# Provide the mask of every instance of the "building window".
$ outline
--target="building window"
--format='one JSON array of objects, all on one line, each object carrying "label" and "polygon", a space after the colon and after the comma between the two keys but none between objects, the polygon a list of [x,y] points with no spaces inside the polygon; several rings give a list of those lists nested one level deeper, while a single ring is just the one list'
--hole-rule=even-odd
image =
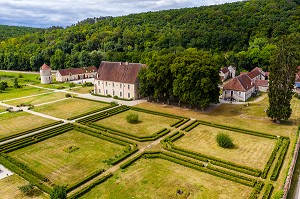
[{"label": "building window", "polygon": [[115,91],[113,91],[113,96],[115,96]]},{"label": "building window", "polygon": [[130,98],[130,93],[128,93],[128,98]]},{"label": "building window", "polygon": [[101,90],[99,88],[99,93],[101,93]]},{"label": "building window", "polygon": [[238,96],[241,96],[241,92],[237,93],[240,95]]},{"label": "building window", "polygon": [[122,88],[122,84],[120,84],[120,88]]},{"label": "building window", "polygon": [[106,90],[106,94],[108,94],[108,90]]},{"label": "building window", "polygon": [[114,83],[112,83],[113,88],[114,87]]},{"label": "building window", "polygon": [[107,87],[107,83],[106,81],[106,85]]},{"label": "building window", "polygon": [[98,81],[98,85],[100,85],[100,81]]},{"label": "building window", "polygon": [[122,92],[120,92],[120,97],[122,97]]},{"label": "building window", "polygon": [[128,85],[128,89],[130,89],[130,85]]}]

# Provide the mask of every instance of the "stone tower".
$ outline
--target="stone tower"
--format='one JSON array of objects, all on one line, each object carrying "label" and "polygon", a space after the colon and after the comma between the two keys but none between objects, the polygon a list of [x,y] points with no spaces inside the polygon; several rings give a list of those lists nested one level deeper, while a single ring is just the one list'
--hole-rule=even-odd
[{"label": "stone tower", "polygon": [[47,65],[44,63],[40,69],[41,84],[48,84],[52,83],[52,79],[51,68]]}]

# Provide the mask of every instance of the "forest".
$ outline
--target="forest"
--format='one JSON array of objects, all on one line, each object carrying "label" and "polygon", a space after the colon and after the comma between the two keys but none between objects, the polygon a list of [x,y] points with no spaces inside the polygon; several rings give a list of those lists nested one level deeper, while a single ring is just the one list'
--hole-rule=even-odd
[{"label": "forest", "polygon": [[19,37],[29,33],[33,33],[42,30],[38,28],[24,27],[20,26],[16,26],[0,25],[0,42],[9,38],[15,37]]},{"label": "forest", "polygon": [[[182,92],[179,87],[175,87],[177,78],[189,78],[187,74],[177,73],[180,68],[179,64],[183,64],[187,67],[197,63],[186,59],[194,60],[193,56],[197,57],[199,53],[206,56],[207,65],[202,60],[200,65],[204,67],[212,66],[210,70],[218,71],[221,66],[235,65],[239,72],[252,69],[257,66],[267,71],[270,64],[270,59],[277,46],[279,40],[284,37],[299,37],[300,31],[300,0],[252,0],[220,5],[178,9],[127,15],[119,17],[104,17],[88,19],[66,28],[53,28],[45,29],[18,37],[5,40],[0,43],[0,69],[38,71],[40,66],[44,63],[49,64],[52,69],[56,69],[87,66],[92,65],[99,66],[102,60],[111,61],[117,61],[138,62],[147,64],[149,71],[144,71],[145,76],[144,81],[152,78],[148,73],[160,71],[159,66],[170,67],[165,75],[171,75],[173,79],[170,83],[172,87],[172,92],[168,89],[161,88],[157,90],[153,90],[154,85],[144,85],[144,93],[156,96],[162,95],[167,96]],[[190,57],[186,58],[187,52],[192,52]],[[160,63],[152,63],[156,59]],[[172,63],[167,57],[172,57]],[[200,82],[199,86],[205,84]],[[190,97],[186,96],[185,101]],[[163,65],[164,61],[167,65]]]}]

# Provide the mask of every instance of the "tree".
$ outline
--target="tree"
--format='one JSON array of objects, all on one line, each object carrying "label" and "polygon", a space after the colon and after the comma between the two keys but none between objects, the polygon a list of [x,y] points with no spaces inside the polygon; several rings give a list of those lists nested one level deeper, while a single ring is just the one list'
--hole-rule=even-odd
[{"label": "tree", "polygon": [[234,147],[234,145],[232,139],[228,134],[222,133],[218,133],[216,139],[217,142],[220,147],[225,148],[230,148]]},{"label": "tree", "polygon": [[139,118],[138,114],[131,113],[126,116],[126,120],[128,123],[135,124],[139,122]]},{"label": "tree", "polygon": [[19,187],[19,190],[24,194],[28,196],[32,195],[33,193],[34,188],[34,184],[30,183],[26,185],[24,185]]},{"label": "tree", "polygon": [[282,39],[271,61],[272,64],[270,70],[269,93],[269,106],[267,110],[267,115],[274,120],[279,123],[281,119],[286,120],[291,116],[292,110],[290,106],[290,102],[293,94],[292,90],[294,85],[295,79],[296,67],[299,60],[299,54],[298,50],[295,45],[299,41],[300,35],[292,35],[292,37]]},{"label": "tree", "polygon": [[8,85],[6,81],[1,81],[0,84],[0,90],[6,90],[4,89],[8,88]]},{"label": "tree", "polygon": [[13,81],[14,85],[14,88],[20,88],[20,87],[18,83],[18,78],[14,78],[14,83]]},{"label": "tree", "polygon": [[50,194],[50,199],[66,199],[67,197],[67,193],[66,189],[67,187],[65,186],[57,185],[56,184]]}]

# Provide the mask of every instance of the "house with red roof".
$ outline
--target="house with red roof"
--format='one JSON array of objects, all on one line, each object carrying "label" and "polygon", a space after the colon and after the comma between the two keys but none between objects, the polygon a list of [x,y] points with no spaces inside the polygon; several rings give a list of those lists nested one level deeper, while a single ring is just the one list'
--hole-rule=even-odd
[{"label": "house with red roof", "polygon": [[127,99],[138,99],[139,97],[138,92],[139,82],[138,78],[138,74],[140,70],[144,65],[139,63],[117,62],[112,62],[102,61],[98,70],[98,75],[95,79],[94,86],[94,94],[109,96]]},{"label": "house with red roof", "polygon": [[296,89],[300,89],[300,66],[298,66],[297,69],[297,71],[295,79],[295,85]]},{"label": "house with red roof", "polygon": [[56,81],[60,82],[64,82],[76,80],[86,79],[91,78],[95,78],[97,75],[97,68],[94,66],[89,66],[91,67],[75,68],[61,69],[56,72]]},{"label": "house with red roof", "polygon": [[246,74],[242,74],[238,76],[229,81],[227,84],[225,84],[223,88],[222,99],[226,100],[235,101],[245,101],[250,98],[255,91],[255,86],[254,82],[252,82],[251,78]]},{"label": "house with red roof", "polygon": [[221,68],[219,75],[222,82],[223,82],[230,78],[234,78],[236,73],[236,67],[230,66],[229,67],[225,67]]}]

